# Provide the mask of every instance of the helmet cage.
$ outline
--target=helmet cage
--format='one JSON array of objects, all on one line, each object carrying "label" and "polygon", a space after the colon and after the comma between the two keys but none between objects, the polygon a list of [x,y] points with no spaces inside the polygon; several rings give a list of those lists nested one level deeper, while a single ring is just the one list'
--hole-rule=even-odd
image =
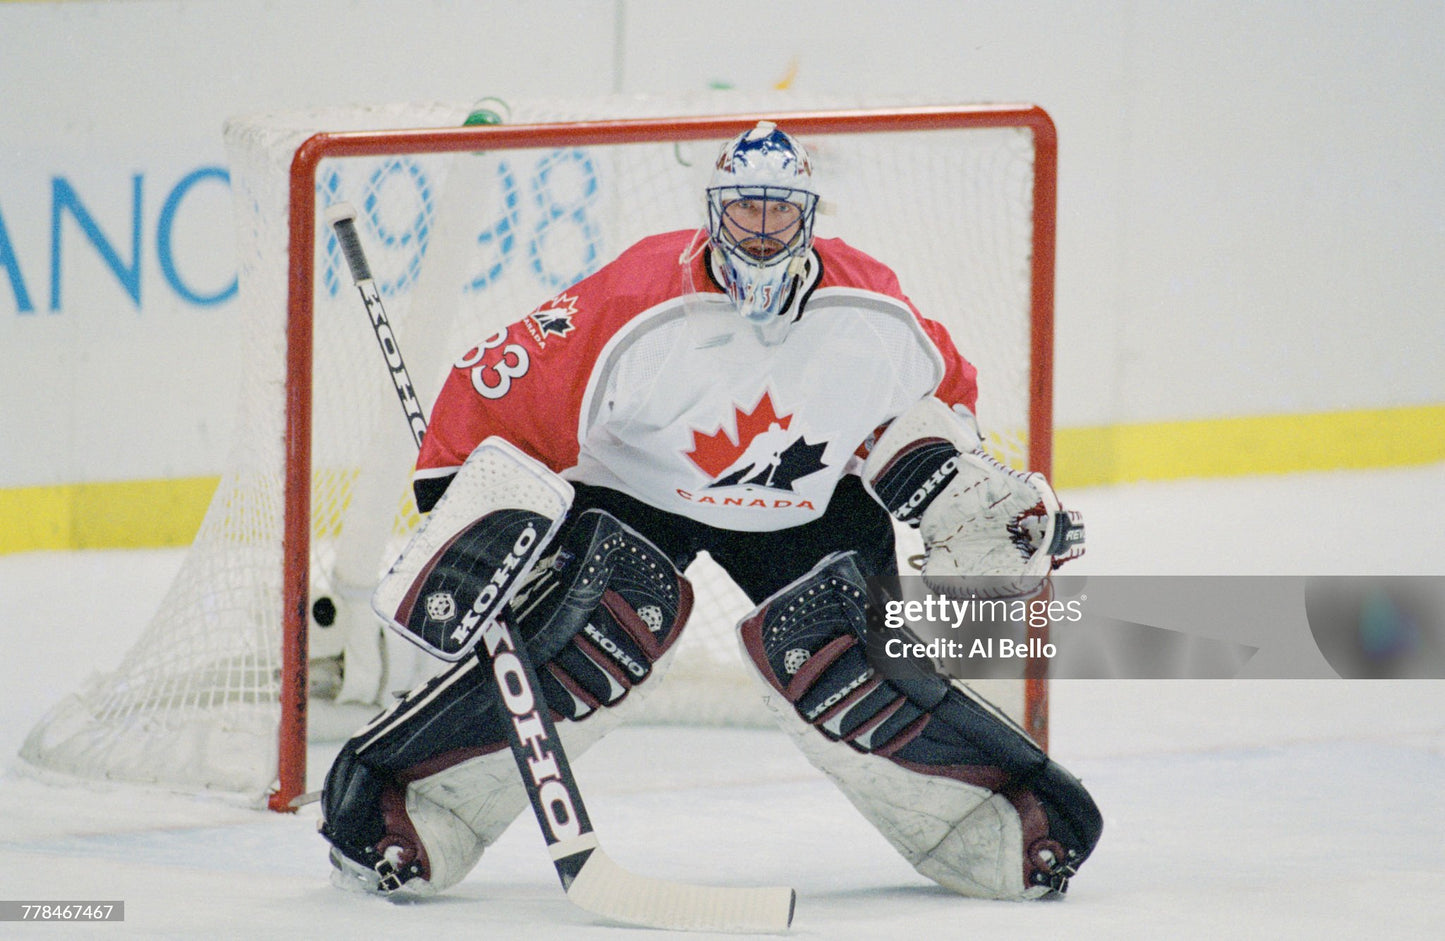
[{"label": "helmet cage", "polygon": [[716,274],[739,313],[750,322],[764,325],[783,311],[812,246],[814,218],[819,198],[812,190],[812,166],[805,147],[770,121],[760,121],[754,128],[735,137],[722,148],[707,189],[708,229]]},{"label": "helmet cage", "polygon": [[717,254],[725,290],[741,314],[750,321],[764,323],[783,311],[794,276],[811,248],[818,195],[806,190],[786,186],[731,185],[708,188],[708,234]]}]

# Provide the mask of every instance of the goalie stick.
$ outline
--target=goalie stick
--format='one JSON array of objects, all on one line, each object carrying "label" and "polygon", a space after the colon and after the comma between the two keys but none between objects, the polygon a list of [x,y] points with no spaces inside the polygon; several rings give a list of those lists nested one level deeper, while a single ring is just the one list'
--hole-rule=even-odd
[{"label": "goalie stick", "polygon": [[[505,620],[495,617],[482,627],[481,647],[490,661],[500,702],[513,721],[507,724],[508,742],[567,899],[587,911],[621,923],[652,928],[738,932],[784,930],[790,926],[796,902],[795,890],[785,887],[717,887],[686,884],[634,874],[617,864],[604,852],[593,829],[574,776],[525,648],[515,641]],[[356,230],[354,207],[340,202],[329,208],[326,218],[335,233],[371,321],[415,441],[420,446],[427,423],[413,392],[413,388]]]},{"label": "goalie stick", "polygon": [[379,289],[374,280],[355,228],[355,209],[348,203],[338,203],[328,209],[327,220],[334,230],[354,283],[366,309],[377,341],[388,368],[415,444],[420,449],[427,426],[427,420],[418,401],[405,363],[385,311]]}]

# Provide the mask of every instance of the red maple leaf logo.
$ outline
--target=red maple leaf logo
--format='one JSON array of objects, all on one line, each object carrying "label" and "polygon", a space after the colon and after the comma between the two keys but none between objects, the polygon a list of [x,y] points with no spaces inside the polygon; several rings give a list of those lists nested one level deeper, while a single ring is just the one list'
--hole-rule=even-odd
[{"label": "red maple leaf logo", "polygon": [[545,347],[547,338],[551,336],[561,337],[570,334],[574,328],[573,318],[578,315],[577,296],[563,293],[547,301],[529,315],[523,322],[527,330],[540,345]]},{"label": "red maple leaf logo", "polygon": [[712,434],[704,434],[696,430],[692,431],[693,447],[685,455],[709,477],[716,478],[736,462],[756,437],[776,425],[785,430],[789,427],[793,415],[778,417],[769,394],[766,390],[750,411],[744,412],[734,405],[734,422],[737,437],[729,435],[726,427],[720,426]]}]

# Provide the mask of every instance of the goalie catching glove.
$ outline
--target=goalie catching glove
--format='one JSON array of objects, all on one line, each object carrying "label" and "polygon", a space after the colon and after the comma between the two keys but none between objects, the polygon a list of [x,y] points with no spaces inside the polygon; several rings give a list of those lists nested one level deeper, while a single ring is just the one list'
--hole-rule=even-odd
[{"label": "goalie catching glove", "polygon": [[1020,596],[1035,593],[1054,568],[1083,554],[1084,528],[1079,513],[1063,510],[1043,474],[1019,472],[1002,464],[982,450],[978,433],[940,400],[930,396],[893,421],[874,446],[864,464],[863,477],[867,489],[895,518],[919,529],[925,548],[923,575],[930,588],[985,597]]}]

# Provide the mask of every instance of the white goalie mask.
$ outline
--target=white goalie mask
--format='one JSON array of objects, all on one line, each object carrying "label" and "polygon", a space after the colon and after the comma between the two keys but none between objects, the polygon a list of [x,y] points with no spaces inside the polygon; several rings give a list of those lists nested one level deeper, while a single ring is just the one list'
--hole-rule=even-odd
[{"label": "white goalie mask", "polygon": [[814,218],[819,197],[812,189],[812,169],[807,152],[799,142],[766,120],[724,145],[707,189],[708,233],[721,282],[740,314],[751,323],[762,325],[772,322],[785,308],[812,246]]}]

